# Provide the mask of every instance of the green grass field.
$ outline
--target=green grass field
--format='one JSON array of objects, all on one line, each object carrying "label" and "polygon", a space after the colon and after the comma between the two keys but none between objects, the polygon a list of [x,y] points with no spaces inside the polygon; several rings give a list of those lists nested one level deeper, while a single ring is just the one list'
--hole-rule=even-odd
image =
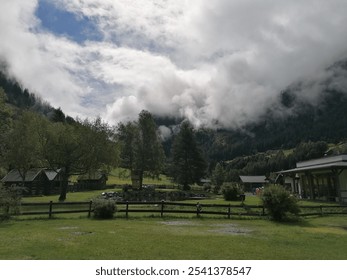
[{"label": "green grass field", "polygon": [[[129,219],[125,219],[123,213],[117,213],[116,218],[111,220],[104,220],[88,219],[86,214],[59,214],[48,220],[47,215],[39,216],[18,216],[6,222],[0,223],[1,240],[0,245],[0,259],[4,260],[37,259],[50,260],[125,259],[129,260],[144,259],[186,260],[193,259],[252,259],[256,260],[277,259],[281,260],[322,259],[347,259],[347,216],[330,216],[301,218],[299,222],[287,223],[276,223],[264,218],[232,216],[232,220],[221,216],[203,216],[199,218],[192,214],[181,215],[175,214],[165,214],[164,218],[160,218],[158,214],[130,213]],[[116,191],[112,188],[104,190],[68,193],[66,201],[87,201],[99,195],[103,191]],[[24,197],[23,202],[58,202],[58,195],[37,197]],[[198,202],[208,204],[228,204],[221,195],[203,200],[193,200],[185,201],[193,204]],[[260,197],[247,195],[245,203],[249,205],[261,205]],[[317,205],[317,202],[301,201],[299,205]],[[239,206],[239,201],[230,203]]]},{"label": "green grass field", "polygon": [[171,259],[175,260],[184,259],[284,259],[288,260],[315,259],[347,259],[347,221],[346,216],[308,218],[296,223],[282,224],[263,219],[245,220],[199,218],[140,218],[99,220],[68,216],[58,219],[37,219],[19,218],[6,222],[0,223],[1,240],[0,245],[0,260],[39,259],[65,260],[70,259],[127,259],[131,260],[142,259]]},{"label": "green grass field", "polygon": [[[109,174],[107,183],[111,185],[114,184],[122,185],[123,184],[131,184],[131,180],[130,171],[126,169],[122,168],[114,168]],[[145,176],[143,184],[154,185],[166,185],[171,186],[175,184],[170,180],[170,178],[164,175],[160,175],[159,178],[154,178],[146,177]]]}]

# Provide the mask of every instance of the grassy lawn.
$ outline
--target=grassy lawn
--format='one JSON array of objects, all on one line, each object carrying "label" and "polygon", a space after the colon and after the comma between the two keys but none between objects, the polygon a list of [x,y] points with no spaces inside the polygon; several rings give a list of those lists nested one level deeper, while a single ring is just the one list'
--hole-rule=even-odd
[{"label": "grassy lawn", "polygon": [[[127,184],[131,184],[131,180],[130,171],[126,169],[122,168],[115,168],[109,174],[107,183],[110,184],[120,184],[118,185]],[[175,184],[170,180],[170,178],[164,175],[160,175],[159,178],[152,178],[146,177],[145,176],[143,184],[154,185],[166,185],[170,186]]]},{"label": "grassy lawn", "polygon": [[347,259],[347,221],[346,216],[308,218],[294,224],[281,224],[262,219],[246,220],[236,220],[201,218],[156,218],[144,217],[125,219],[100,220],[81,218],[74,216],[66,216],[58,219],[30,219],[21,217],[11,221],[0,223],[1,240],[0,247],[0,259],[92,259],[232,259]]},{"label": "grassy lawn", "polygon": [[[165,214],[164,218],[159,218],[159,214],[149,214],[131,213],[129,219],[125,219],[123,213],[118,213],[117,218],[110,220],[98,220],[86,218],[86,214],[77,214],[59,215],[54,219],[47,219],[47,215],[40,217],[19,216],[7,222],[0,223],[1,240],[0,245],[0,259],[45,259],[61,260],[74,259],[127,259],[131,260],[142,259],[171,259],[176,260],[187,259],[283,259],[287,260],[316,259],[347,259],[347,216],[329,216],[302,218],[300,222],[284,224],[272,222],[264,218],[238,218],[234,216],[229,220],[218,216],[197,218],[193,215],[187,214],[180,217],[176,214]],[[99,190],[95,191],[69,193],[67,201],[88,201],[103,192]],[[184,201],[189,203],[216,204],[228,204],[221,195],[210,199]],[[53,196],[24,198],[23,202],[39,202],[58,201],[58,195]],[[245,203],[249,205],[261,205],[260,197],[247,195]],[[300,205],[316,205],[320,203],[309,201],[300,201]],[[238,205],[239,201],[230,204]],[[102,191],[115,191],[113,189]],[[335,203],[322,203],[330,205]]]}]

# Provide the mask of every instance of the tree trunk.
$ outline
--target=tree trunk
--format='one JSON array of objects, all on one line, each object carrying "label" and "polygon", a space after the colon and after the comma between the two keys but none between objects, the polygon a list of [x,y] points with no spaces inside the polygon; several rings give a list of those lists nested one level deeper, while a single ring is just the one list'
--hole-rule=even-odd
[{"label": "tree trunk", "polygon": [[140,191],[142,189],[143,183],[143,175],[144,173],[142,169],[139,173],[139,181]]},{"label": "tree trunk", "polygon": [[68,180],[69,176],[67,172],[66,171],[62,171],[62,180],[60,181],[60,185],[61,193],[60,191],[59,201],[61,201],[62,202],[66,200],[66,196],[68,187]]}]

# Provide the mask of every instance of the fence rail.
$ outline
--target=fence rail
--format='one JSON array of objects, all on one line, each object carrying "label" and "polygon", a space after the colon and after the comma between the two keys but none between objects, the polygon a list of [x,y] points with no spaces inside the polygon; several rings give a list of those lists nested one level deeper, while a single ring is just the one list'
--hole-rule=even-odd
[{"label": "fence rail", "polygon": [[[117,202],[117,213],[125,213],[125,217],[128,218],[130,213],[158,213],[162,217],[166,214],[193,214],[198,217],[204,215],[219,215],[224,216],[230,219],[233,216],[267,216],[265,208],[259,205],[249,205],[243,204],[237,205],[227,204],[181,203],[161,201],[162,202],[130,202]],[[93,210],[93,205],[92,201],[86,202],[53,202],[51,201],[47,203],[43,202],[35,203],[21,203],[21,210],[19,215],[48,215],[49,218],[57,214],[86,213],[89,218]],[[336,205],[332,206],[319,205],[317,206],[301,206],[301,216],[320,215],[347,214],[347,206]]]},{"label": "fence rail", "polygon": [[[20,211],[20,215],[48,215],[49,218],[52,218],[52,215],[57,214],[81,213],[88,213],[88,217],[90,217],[92,212],[93,212],[92,205],[92,201],[86,202],[66,202],[60,203],[62,202],[55,203],[51,201],[47,203],[43,202],[31,203],[21,203],[21,210],[24,208],[29,208],[29,210],[27,211]],[[82,206],[82,207],[86,206],[88,208],[84,209],[85,208],[79,209],[73,209],[72,205],[73,206]],[[41,208],[43,207],[48,207],[48,210],[39,211],[37,208]]]}]

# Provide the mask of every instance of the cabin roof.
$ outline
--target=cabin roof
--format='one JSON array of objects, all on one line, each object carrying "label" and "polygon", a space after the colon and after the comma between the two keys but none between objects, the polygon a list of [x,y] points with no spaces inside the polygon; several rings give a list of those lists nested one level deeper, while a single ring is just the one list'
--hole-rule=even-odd
[{"label": "cabin roof", "polygon": [[245,183],[264,183],[268,182],[266,180],[266,176],[239,176],[242,182]]}]

